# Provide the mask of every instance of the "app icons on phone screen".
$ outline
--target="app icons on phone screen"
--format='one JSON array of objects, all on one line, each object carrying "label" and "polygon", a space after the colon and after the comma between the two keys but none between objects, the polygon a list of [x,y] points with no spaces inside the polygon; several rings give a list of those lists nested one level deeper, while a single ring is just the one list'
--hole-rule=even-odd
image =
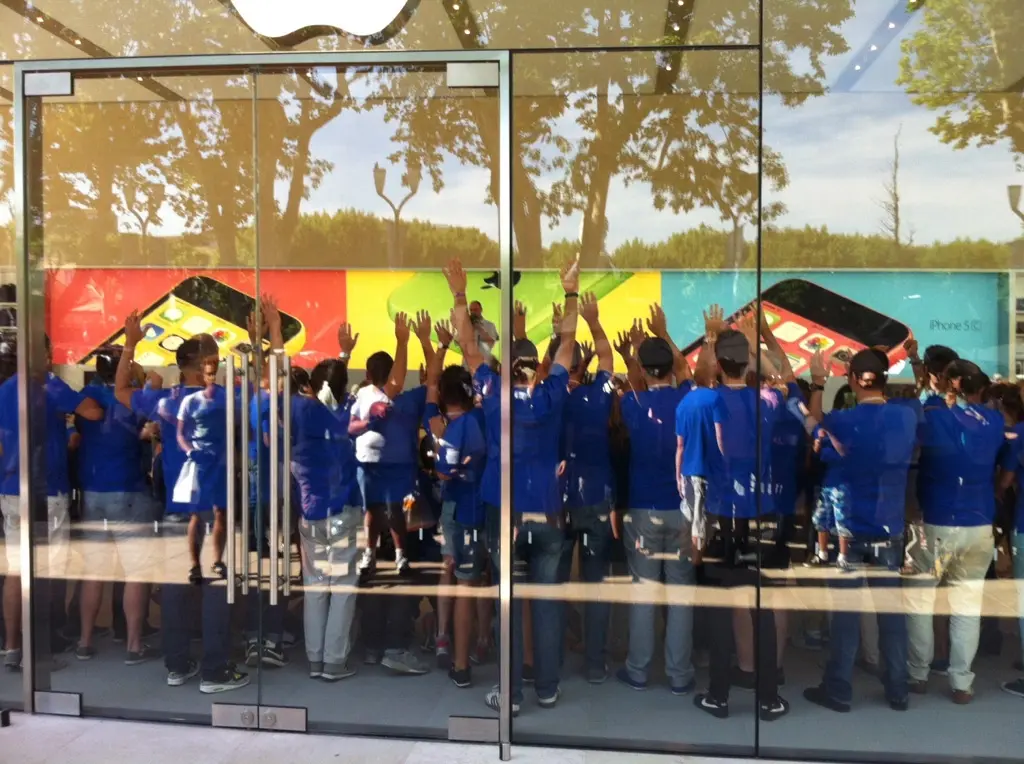
[{"label": "app icons on phone screen", "polygon": [[224,329],[217,329],[211,334],[218,345],[223,346],[231,343],[235,337],[234,333]]},{"label": "app icons on phone screen", "polygon": [[847,365],[850,361],[855,353],[853,349],[848,346],[843,345],[838,347],[832,352],[831,356],[833,363],[843,366]]},{"label": "app icons on phone screen", "polygon": [[787,321],[772,330],[778,340],[783,342],[794,343],[801,339],[808,332],[807,328],[793,321]]},{"label": "app icons on phone screen", "polygon": [[835,344],[833,340],[819,333],[813,333],[800,342],[800,347],[811,353],[819,351],[825,352]]},{"label": "app icons on phone screen", "polygon": [[188,334],[193,336],[199,334],[207,332],[212,326],[212,322],[209,320],[200,316],[192,316],[183,322],[182,329]]},{"label": "app icons on phone screen", "polygon": [[152,323],[148,323],[143,326],[144,340],[154,341],[166,331],[161,327]]},{"label": "app icons on phone screen", "polygon": [[160,317],[166,321],[172,323],[179,321],[184,317],[184,311],[174,305],[170,305],[160,313]]},{"label": "app icons on phone screen", "polygon": [[185,341],[183,337],[173,334],[168,336],[160,343],[160,347],[171,353],[175,353]]}]

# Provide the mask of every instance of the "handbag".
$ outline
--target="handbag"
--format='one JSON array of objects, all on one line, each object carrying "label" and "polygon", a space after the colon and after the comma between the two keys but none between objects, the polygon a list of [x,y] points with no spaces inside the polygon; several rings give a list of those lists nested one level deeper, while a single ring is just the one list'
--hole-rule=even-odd
[{"label": "handbag", "polygon": [[197,465],[190,457],[183,465],[175,483],[172,495],[172,499],[175,503],[186,504],[192,504],[197,501],[199,492],[199,483]]}]

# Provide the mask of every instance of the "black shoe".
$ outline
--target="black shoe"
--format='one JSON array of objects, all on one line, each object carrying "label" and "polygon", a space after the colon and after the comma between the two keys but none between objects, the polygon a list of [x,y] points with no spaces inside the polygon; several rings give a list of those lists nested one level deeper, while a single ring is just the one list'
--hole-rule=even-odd
[{"label": "black shoe", "polygon": [[449,677],[456,687],[463,688],[468,688],[472,686],[471,669],[468,667],[462,670],[457,670],[453,664],[448,673]]},{"label": "black shoe", "polygon": [[201,567],[195,566],[190,569],[188,579],[190,584],[200,586],[203,582],[203,577]]},{"label": "black shoe", "polygon": [[260,662],[265,666],[276,667],[285,667],[289,662],[280,644],[276,644],[268,641],[264,643],[261,653],[261,658]]},{"label": "black shoe", "polygon": [[215,576],[221,579],[227,579],[227,568],[224,562],[217,562],[212,565],[212,570]]},{"label": "black shoe", "polygon": [[713,698],[708,691],[694,696],[694,705],[699,709],[719,719],[726,719],[729,715],[729,710],[727,701],[719,701]]},{"label": "black shoe", "polygon": [[909,697],[905,697],[897,700],[890,699],[889,702],[890,708],[895,711],[907,711],[909,707]]},{"label": "black shoe", "polygon": [[761,703],[759,710],[759,717],[762,721],[769,722],[774,721],[788,714],[790,707],[788,702],[780,696],[776,696],[774,700],[768,703]]},{"label": "black shoe", "polygon": [[807,700],[818,705],[831,710],[842,713],[850,712],[851,708],[849,704],[838,701],[828,696],[823,686],[818,686],[805,689],[802,696]]},{"label": "black shoe", "polygon": [[532,685],[535,681],[534,669],[532,665],[524,664],[522,670],[522,680],[524,684]]},{"label": "black shoe", "polygon": [[756,689],[756,673],[742,670],[739,666],[733,666],[730,672],[730,682],[731,686],[737,689],[752,692]]}]

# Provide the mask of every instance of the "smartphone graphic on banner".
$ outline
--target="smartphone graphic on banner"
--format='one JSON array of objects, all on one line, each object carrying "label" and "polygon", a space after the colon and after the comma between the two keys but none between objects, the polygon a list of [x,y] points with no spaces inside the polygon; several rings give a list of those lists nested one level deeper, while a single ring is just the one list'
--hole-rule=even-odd
[{"label": "smartphone graphic on banner", "polygon": [[[762,309],[766,320],[797,375],[809,371],[810,359],[818,349],[831,356],[833,374],[845,375],[847,363],[857,351],[870,347],[878,348],[888,355],[890,368],[906,358],[904,343],[913,336],[908,326],[903,323],[813,283],[802,279],[786,279],[762,292]],[[735,328],[740,317],[756,309],[756,301],[752,301],[727,318],[726,323]],[[698,339],[683,350],[692,367],[696,362],[703,339]]]},{"label": "smartphone graphic on banner", "polygon": [[[250,344],[246,327],[248,317],[255,308],[255,298],[214,279],[206,276],[193,276],[184,280],[140,314],[144,337],[136,350],[135,359],[141,366],[152,367],[170,366],[176,364],[176,351],[184,341],[198,334],[209,333],[217,341],[222,359],[235,350],[247,350]],[[285,348],[289,355],[295,355],[305,343],[305,328],[299,320],[281,310],[282,330]],[[125,339],[123,328],[79,361],[79,365],[94,365],[96,353],[111,345],[124,345]],[[269,341],[264,340],[264,347],[269,349]]]}]

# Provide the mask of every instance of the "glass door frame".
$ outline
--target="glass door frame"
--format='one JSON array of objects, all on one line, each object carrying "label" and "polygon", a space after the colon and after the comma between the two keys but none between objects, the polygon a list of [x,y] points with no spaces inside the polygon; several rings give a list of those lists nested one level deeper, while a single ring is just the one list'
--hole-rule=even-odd
[{"label": "glass door frame", "polygon": [[[369,51],[326,53],[281,53],[26,61],[14,63],[14,214],[16,225],[18,340],[19,452],[25,456],[45,440],[43,416],[32,408],[30,371],[45,364],[45,262],[41,238],[31,239],[34,211],[41,208],[42,192],[40,155],[42,148],[41,105],[47,96],[72,94],[49,86],[56,81],[72,92],[75,74],[120,76],[128,73],[157,75],[169,69],[199,74],[244,68],[250,70],[349,65],[394,67],[424,65],[484,63],[497,64],[499,72],[499,240],[501,283],[512,284],[512,193],[511,170],[512,132],[511,54],[507,51],[459,50],[455,51]],[[45,475],[33,459],[21,458],[19,508],[21,523],[20,561],[23,617],[23,707],[25,712],[73,713],[56,709],[49,701],[50,667],[35,656],[33,625],[34,562],[32,512],[45,485]],[[502,700],[498,722],[501,759],[508,760],[511,755],[511,554],[500,555],[499,611],[500,681]],[[506,373],[501,381],[501,550],[511,550],[511,381]],[[501,290],[501,315],[506,334],[511,330],[513,290]],[[501,342],[500,360],[504,369],[511,368],[511,342]],[[259,269],[259,251],[254,268]]]}]

